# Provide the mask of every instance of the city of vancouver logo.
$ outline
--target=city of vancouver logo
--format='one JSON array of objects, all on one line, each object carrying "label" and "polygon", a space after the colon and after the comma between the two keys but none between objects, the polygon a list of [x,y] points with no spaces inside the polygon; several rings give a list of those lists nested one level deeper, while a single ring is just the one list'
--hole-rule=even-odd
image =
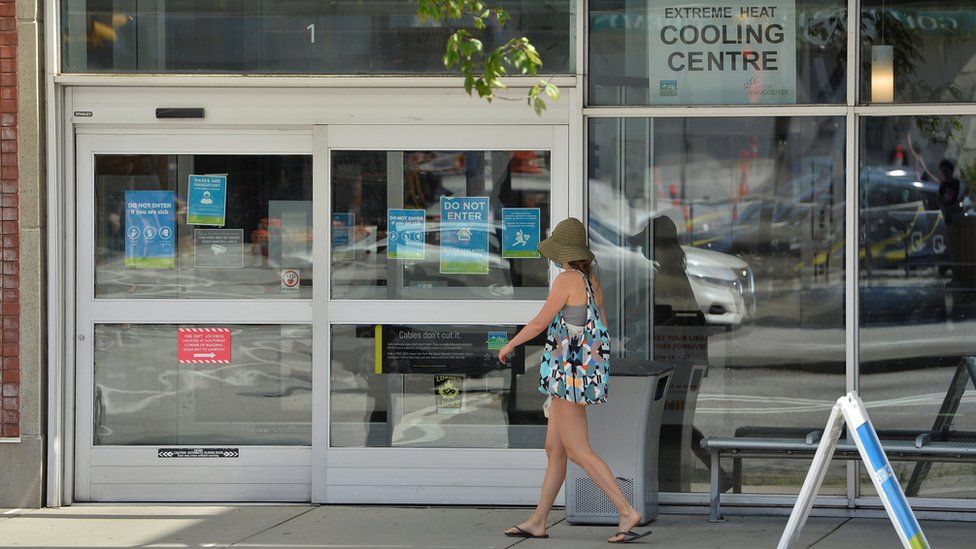
[{"label": "city of vancouver logo", "polygon": [[677,80],[659,80],[659,96],[665,97],[666,96],[678,96],[678,84]]}]

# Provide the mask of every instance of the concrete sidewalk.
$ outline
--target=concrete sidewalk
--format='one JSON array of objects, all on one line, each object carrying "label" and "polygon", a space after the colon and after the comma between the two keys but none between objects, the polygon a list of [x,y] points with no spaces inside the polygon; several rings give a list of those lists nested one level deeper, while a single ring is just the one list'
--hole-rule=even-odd
[{"label": "concrete sidewalk", "polygon": [[[208,506],[173,505],[79,505],[61,509],[15,510],[0,514],[0,547],[179,547],[298,548],[494,548],[545,549],[605,548],[614,528],[567,525],[560,511],[553,511],[549,540],[520,540],[503,537],[501,530],[524,519],[529,510],[512,508],[450,508],[272,505]],[[663,515],[650,525],[653,535],[632,545],[648,547],[746,549],[775,547],[786,521],[786,517],[730,517],[726,523],[711,524],[701,515]],[[888,520],[870,519],[811,518],[797,547],[868,549],[899,547],[897,537]],[[933,548],[974,548],[976,527],[973,523],[923,522],[922,526]]]}]

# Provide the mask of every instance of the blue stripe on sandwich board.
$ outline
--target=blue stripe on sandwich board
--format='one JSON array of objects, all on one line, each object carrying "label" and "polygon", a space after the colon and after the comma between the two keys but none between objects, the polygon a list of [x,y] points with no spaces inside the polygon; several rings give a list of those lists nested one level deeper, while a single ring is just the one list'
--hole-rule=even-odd
[{"label": "blue stripe on sandwich board", "polygon": [[864,448],[872,471],[882,479],[881,486],[895,515],[896,521],[901,528],[907,539],[911,539],[920,531],[920,527],[914,517],[906,499],[898,484],[897,479],[892,471],[889,463],[881,448],[880,441],[868,421],[859,426],[856,430]]}]

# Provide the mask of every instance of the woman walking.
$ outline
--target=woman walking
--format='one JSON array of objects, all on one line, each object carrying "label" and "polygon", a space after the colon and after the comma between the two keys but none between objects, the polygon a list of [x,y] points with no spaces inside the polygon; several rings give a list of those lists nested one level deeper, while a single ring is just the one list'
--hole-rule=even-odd
[{"label": "woman walking", "polygon": [[607,540],[611,543],[627,543],[647,536],[651,532],[637,533],[631,530],[643,521],[640,513],[631,506],[617,485],[609,466],[590,448],[585,406],[606,402],[609,373],[609,343],[604,322],[602,289],[592,270],[594,256],[587,246],[586,228],[578,219],[570,218],[559,223],[548,238],[538,245],[540,253],[563,270],[555,279],[543,308],[499,353],[499,359],[503,364],[516,347],[534,338],[548,328],[546,348],[540,370],[540,391],[548,395],[543,409],[548,421],[545,446],[548,461],[538,505],[529,519],[505,531],[507,537],[546,538],[546,521],[557,494],[564,482],[568,459],[582,467],[598,487],[605,493],[616,508],[620,517],[618,532]]}]

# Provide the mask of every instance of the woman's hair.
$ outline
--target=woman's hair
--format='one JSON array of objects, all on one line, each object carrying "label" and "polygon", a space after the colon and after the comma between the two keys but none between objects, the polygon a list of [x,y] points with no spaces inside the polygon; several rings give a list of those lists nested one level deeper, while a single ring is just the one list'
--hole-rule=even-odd
[{"label": "woman's hair", "polygon": [[570,267],[583,273],[588,277],[592,276],[594,273],[593,265],[593,261],[586,259],[584,260],[577,260],[569,261],[568,264]]}]

